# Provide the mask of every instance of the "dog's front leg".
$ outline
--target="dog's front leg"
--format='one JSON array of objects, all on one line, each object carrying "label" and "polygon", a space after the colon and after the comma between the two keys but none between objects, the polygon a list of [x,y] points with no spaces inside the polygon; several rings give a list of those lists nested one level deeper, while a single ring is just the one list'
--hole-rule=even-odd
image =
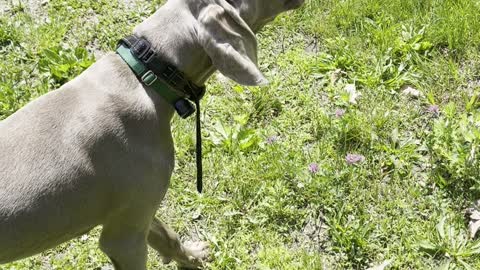
[{"label": "dog's front leg", "polygon": [[150,246],[157,250],[164,259],[164,262],[167,263],[172,260],[176,261],[181,267],[192,269],[197,269],[201,267],[203,263],[208,257],[208,244],[204,242],[197,242],[190,245],[185,245],[180,242],[178,235],[165,224],[156,218],[155,217],[150,227],[150,231],[148,237],[148,242]]},{"label": "dog's front leg", "polygon": [[137,207],[126,209],[113,215],[104,223],[100,239],[100,249],[109,257],[113,264],[115,270],[146,270],[147,254],[147,237],[149,232],[151,221],[152,212],[154,208],[149,208],[144,205],[137,205]]}]

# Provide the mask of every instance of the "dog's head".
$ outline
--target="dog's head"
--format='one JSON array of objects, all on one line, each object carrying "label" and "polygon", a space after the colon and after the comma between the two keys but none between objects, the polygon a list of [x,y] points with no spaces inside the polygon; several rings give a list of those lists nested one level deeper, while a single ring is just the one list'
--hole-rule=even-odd
[{"label": "dog's head", "polygon": [[271,21],[275,19],[276,16],[285,11],[292,10],[297,8],[301,6],[304,2],[304,0],[226,0],[229,4],[235,7],[239,12],[241,17],[247,22],[251,29],[255,32],[259,31],[264,25]]},{"label": "dog's head", "polygon": [[305,0],[203,0],[204,5],[198,15],[197,26],[198,39],[200,44],[211,59],[214,66],[222,73],[226,76],[241,84],[256,86],[269,83],[257,67],[257,43],[254,32],[258,31],[267,23],[273,20],[276,16],[285,11],[291,10],[300,7]]}]

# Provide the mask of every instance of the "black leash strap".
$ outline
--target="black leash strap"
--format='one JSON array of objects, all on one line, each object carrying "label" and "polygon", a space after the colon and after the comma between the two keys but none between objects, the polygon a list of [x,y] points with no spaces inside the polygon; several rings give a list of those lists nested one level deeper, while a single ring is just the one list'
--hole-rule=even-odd
[{"label": "black leash strap", "polygon": [[201,131],[200,110],[200,99],[197,98],[195,101],[196,111],[197,109],[196,116],[196,154],[197,176],[197,189],[199,193],[202,193],[203,187],[203,175],[202,154],[202,138]]}]

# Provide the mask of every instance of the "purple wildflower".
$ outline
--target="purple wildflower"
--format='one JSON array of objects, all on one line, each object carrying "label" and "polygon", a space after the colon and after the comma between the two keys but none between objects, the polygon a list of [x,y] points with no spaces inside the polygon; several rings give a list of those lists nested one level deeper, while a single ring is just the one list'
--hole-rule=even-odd
[{"label": "purple wildflower", "polygon": [[319,167],[317,163],[312,163],[308,166],[310,167],[308,168],[311,173],[314,174],[318,173],[319,171]]},{"label": "purple wildflower", "polygon": [[278,136],[270,136],[269,138],[268,136],[266,143],[268,144],[272,144],[278,141]]},{"label": "purple wildflower", "polygon": [[347,154],[346,158],[345,159],[347,163],[351,165],[363,162],[364,160],[365,162],[365,157],[363,155],[355,154]]},{"label": "purple wildflower", "polygon": [[435,116],[439,116],[440,114],[440,110],[438,105],[431,105],[427,108],[427,112]]},{"label": "purple wildflower", "polygon": [[338,118],[340,118],[347,112],[343,109],[337,109],[335,112],[335,116]]}]

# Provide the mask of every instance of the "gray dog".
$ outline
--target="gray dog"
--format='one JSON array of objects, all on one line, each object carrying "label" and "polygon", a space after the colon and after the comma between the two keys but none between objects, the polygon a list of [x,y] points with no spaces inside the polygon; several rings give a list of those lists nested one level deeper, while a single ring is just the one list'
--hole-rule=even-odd
[{"label": "gray dog", "polygon": [[[147,244],[157,250],[166,261],[174,260],[184,267],[197,269],[208,256],[207,243],[199,242],[188,246],[180,243],[178,236],[154,216],[157,208],[167,190],[174,165],[174,149],[170,127],[170,122],[174,113],[173,107],[149,87],[139,81],[127,64],[116,54],[110,53],[89,68],[74,80],[32,102],[0,123],[0,264],[34,255],[87,232],[97,225],[103,225],[99,246],[110,258],[116,269],[129,270],[146,270]],[[195,84],[202,85],[216,69],[237,82],[246,85],[261,85],[268,82],[257,67],[257,45],[254,33],[281,12],[299,7],[305,0],[170,0],[154,14],[134,29],[134,35],[147,39],[156,53],[183,72]]]}]

